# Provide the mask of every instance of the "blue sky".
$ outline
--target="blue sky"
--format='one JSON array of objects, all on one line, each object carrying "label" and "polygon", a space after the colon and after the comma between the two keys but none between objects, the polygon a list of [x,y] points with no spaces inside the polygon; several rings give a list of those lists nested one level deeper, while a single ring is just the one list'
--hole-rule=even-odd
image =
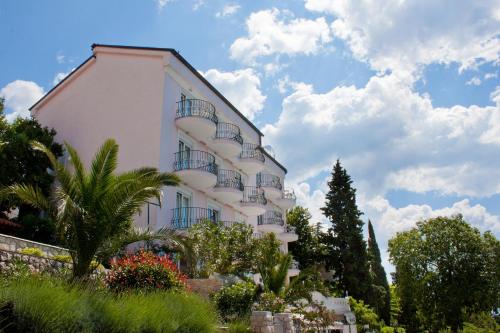
[{"label": "blue sky", "polygon": [[289,185],[294,187],[300,203],[310,209],[316,221],[324,221],[318,209],[323,205],[327,179],[333,162],[339,158],[352,176],[358,191],[359,206],[374,223],[383,252],[389,238],[396,232],[410,228],[417,220],[433,216],[460,213],[481,230],[492,230],[500,236],[500,82],[498,75],[500,60],[500,6],[497,1],[427,1],[421,0],[370,2],[352,0],[229,1],[223,0],[67,1],[58,0],[42,1],[5,0],[0,3],[0,24],[2,33],[0,92],[5,98],[10,119],[16,115],[27,116],[26,108],[90,55],[90,44],[101,43],[175,48],[261,128],[265,135],[265,144],[272,146],[277,156],[289,169]]}]

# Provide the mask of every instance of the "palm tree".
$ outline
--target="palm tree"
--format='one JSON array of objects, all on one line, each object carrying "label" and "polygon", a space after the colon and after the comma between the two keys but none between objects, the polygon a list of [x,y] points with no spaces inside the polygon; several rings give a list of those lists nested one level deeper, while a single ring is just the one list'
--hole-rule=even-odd
[{"label": "palm tree", "polygon": [[[33,148],[43,152],[50,160],[56,179],[54,190],[49,198],[45,197],[39,187],[17,183],[2,190],[4,195],[15,195],[25,202],[50,214],[56,223],[58,232],[71,254],[73,261],[73,278],[86,277],[90,272],[90,265],[96,254],[109,253],[118,246],[123,246],[126,241],[136,241],[142,239],[141,235],[132,231],[132,219],[150,198],[161,199],[162,186],[177,186],[181,180],[175,175],[170,173],[161,173],[155,168],[146,167],[116,174],[118,150],[118,144],[112,139],[107,139],[97,152],[88,171],[84,166],[75,149],[66,142],[65,147],[69,155],[70,169],[59,162],[49,149],[39,142],[32,142]],[[156,235],[161,238],[170,238],[172,233],[164,232]],[[155,235],[143,234],[144,238],[151,238]]]},{"label": "palm tree", "polygon": [[292,258],[290,254],[282,254],[279,249],[280,243],[277,239],[275,233],[265,234],[265,236],[259,240],[259,252],[257,260],[257,271],[261,276],[264,289],[267,292],[272,292],[276,295],[280,295],[284,290],[286,284],[287,274]]}]

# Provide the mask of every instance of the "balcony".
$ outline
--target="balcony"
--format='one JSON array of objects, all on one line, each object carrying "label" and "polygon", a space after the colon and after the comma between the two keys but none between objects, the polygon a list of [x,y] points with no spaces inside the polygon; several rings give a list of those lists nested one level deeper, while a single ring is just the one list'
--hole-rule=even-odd
[{"label": "balcony", "polygon": [[279,234],[279,238],[284,241],[287,242],[293,242],[298,240],[298,236],[296,233],[296,229],[294,226],[286,225],[285,225],[282,231],[283,232]]},{"label": "balcony", "polygon": [[277,204],[282,208],[286,210],[292,208],[295,204],[296,200],[296,196],[293,190],[291,189],[285,189],[282,193],[281,197],[273,201]]},{"label": "balcony", "polygon": [[212,193],[215,198],[223,202],[228,203],[232,203],[240,201],[243,199],[243,193],[244,187],[242,181],[241,174],[233,170],[229,170],[219,169],[218,172],[217,181]]},{"label": "balcony", "polygon": [[297,261],[293,260],[292,259],[288,272],[288,277],[295,276],[299,275],[300,271],[299,267],[299,263]]},{"label": "balcony", "polygon": [[184,230],[189,228],[196,224],[204,221],[209,220],[216,222],[218,221],[218,217],[216,212],[212,210],[206,208],[194,207],[184,207],[180,208],[176,208],[172,209],[172,213],[171,228],[178,230]]},{"label": "balcony", "polygon": [[244,172],[248,174],[254,174],[259,172],[263,170],[264,166],[265,158],[260,146],[250,143],[243,143],[242,150],[238,159],[236,160],[235,165]]},{"label": "balcony", "polygon": [[208,152],[195,150],[185,150],[174,154],[174,173],[181,177],[182,181],[191,187],[200,189],[204,189],[212,187],[217,183],[218,167],[215,161],[215,157]]},{"label": "balcony", "polygon": [[265,197],[263,190],[256,187],[246,186],[245,185],[243,193],[243,198],[240,202],[240,209],[245,215],[250,216],[255,216],[264,213],[266,208],[267,200]]},{"label": "balcony", "polygon": [[283,227],[284,223],[283,216],[281,212],[276,210],[268,210],[263,214],[259,216],[257,222],[258,226],[258,230],[262,232],[272,232],[278,234],[283,233]]},{"label": "balcony", "polygon": [[282,186],[280,177],[274,175],[263,173],[262,172],[257,174],[256,181],[256,185],[264,190],[266,194],[266,197],[272,200],[279,199],[282,195]]},{"label": "balcony", "polygon": [[229,123],[218,122],[215,136],[210,144],[210,146],[222,156],[229,159],[234,159],[240,154],[242,150],[243,140],[239,126]]},{"label": "balcony", "polygon": [[210,102],[197,99],[187,99],[177,102],[177,107],[175,123],[179,127],[197,139],[205,142],[214,137],[216,130],[216,126],[218,122],[218,119],[216,115],[215,108]]}]

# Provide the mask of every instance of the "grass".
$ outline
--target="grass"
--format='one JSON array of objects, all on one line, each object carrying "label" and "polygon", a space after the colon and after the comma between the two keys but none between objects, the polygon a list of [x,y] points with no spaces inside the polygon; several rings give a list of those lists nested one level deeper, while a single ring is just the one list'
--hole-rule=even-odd
[{"label": "grass", "polygon": [[96,289],[92,286],[70,285],[60,280],[49,278],[38,278],[30,277],[10,282],[7,287],[0,290],[0,333],[3,327],[6,333],[15,332],[104,332],[117,333],[126,332],[205,333],[216,332],[217,319],[216,314],[211,305],[195,295],[191,294],[165,292],[143,293],[127,293],[117,294],[102,290]]}]

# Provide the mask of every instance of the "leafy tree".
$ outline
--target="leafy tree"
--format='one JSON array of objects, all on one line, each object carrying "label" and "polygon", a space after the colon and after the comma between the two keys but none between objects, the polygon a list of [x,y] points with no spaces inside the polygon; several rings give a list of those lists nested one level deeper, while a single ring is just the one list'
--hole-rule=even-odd
[{"label": "leafy tree", "polygon": [[305,269],[309,267],[321,265],[324,254],[323,247],[320,241],[320,232],[315,227],[310,224],[311,215],[307,209],[300,206],[296,206],[287,212],[287,223],[296,228],[296,232],[298,236],[298,240],[289,244],[289,251],[293,256],[294,260],[298,261],[300,270]]},{"label": "leafy tree", "polygon": [[372,298],[371,304],[381,319],[383,319],[385,323],[390,324],[391,296],[386,274],[381,261],[380,251],[377,243],[373,226],[369,219],[368,224],[369,237],[368,238],[368,257],[371,279],[373,284],[372,289]]},{"label": "leafy tree", "polygon": [[[48,196],[54,177],[46,171],[50,166],[50,161],[43,153],[33,149],[30,143],[33,139],[40,142],[49,148],[56,158],[62,156],[62,146],[54,141],[55,130],[43,127],[34,119],[17,118],[13,123],[8,124],[3,114],[3,100],[0,100],[0,141],[2,145],[0,152],[0,188],[18,183],[37,185],[44,195]],[[54,222],[50,219],[40,217],[40,210],[24,203],[16,197],[10,197],[0,201],[0,215],[5,215],[15,208],[20,208],[17,220],[23,226],[18,236],[38,241],[54,243],[53,237],[55,228]]]},{"label": "leafy tree", "polygon": [[401,310],[400,323],[407,326],[409,332],[420,330],[419,323],[423,324],[424,328],[435,331],[449,327],[454,333],[461,327],[467,315],[485,311],[490,311],[498,307],[498,299],[500,291],[500,243],[489,231],[483,235],[465,221],[461,215],[450,217],[439,217],[419,222],[415,228],[398,234],[389,242],[390,259],[396,269],[395,275],[398,292],[401,298]]},{"label": "leafy tree", "polygon": [[369,329],[372,330],[374,329],[378,331],[381,329],[382,324],[378,316],[374,310],[370,306],[366,304],[361,300],[357,300],[352,297],[349,297],[349,301],[351,308],[355,315],[357,328],[359,332],[364,332],[364,326],[369,324]]},{"label": "leafy tree", "polygon": [[287,273],[291,263],[292,258],[290,254],[282,254],[279,250],[280,243],[273,232],[265,235],[259,241],[257,264],[257,272],[261,275],[264,291],[273,293],[277,295],[282,295],[286,284]]},{"label": "leafy tree", "polygon": [[363,239],[363,223],[360,218],[362,214],[358,209],[355,196],[356,191],[352,186],[352,180],[345,170],[341,165],[338,159],[332,171],[332,179],[328,182],[329,190],[326,196],[326,203],[322,210],[325,216],[330,220],[331,224],[327,234],[324,238],[325,245],[327,249],[326,266],[329,269],[334,271],[334,277],[339,289],[346,291],[352,296],[357,299],[361,299],[367,302],[370,300],[370,290],[371,286],[368,263],[368,258],[366,248],[366,243]]},{"label": "leafy tree", "polygon": [[57,183],[49,198],[38,185],[24,184],[15,184],[2,189],[1,193],[3,197],[7,195],[15,195],[23,201],[39,209],[46,211],[56,222],[59,234],[70,251],[73,261],[73,274],[75,278],[86,277],[90,272],[90,265],[97,252],[103,247],[116,243],[115,241],[130,232],[133,218],[149,198],[155,197],[159,200],[163,186],[176,186],[180,181],[176,175],[158,172],[155,168],[142,168],[118,174],[114,173],[117,167],[118,146],[114,140],[109,139],[100,147],[87,171],[75,149],[66,142],[65,147],[70,157],[70,164],[68,168],[60,162],[48,147],[38,142],[31,143],[34,150],[43,152],[50,161]]},{"label": "leafy tree", "polygon": [[388,287],[390,287],[390,302],[391,300],[390,309],[390,325],[396,327],[399,325],[398,320],[399,317],[401,312],[401,302],[398,294],[396,290],[396,285],[392,284]]}]

